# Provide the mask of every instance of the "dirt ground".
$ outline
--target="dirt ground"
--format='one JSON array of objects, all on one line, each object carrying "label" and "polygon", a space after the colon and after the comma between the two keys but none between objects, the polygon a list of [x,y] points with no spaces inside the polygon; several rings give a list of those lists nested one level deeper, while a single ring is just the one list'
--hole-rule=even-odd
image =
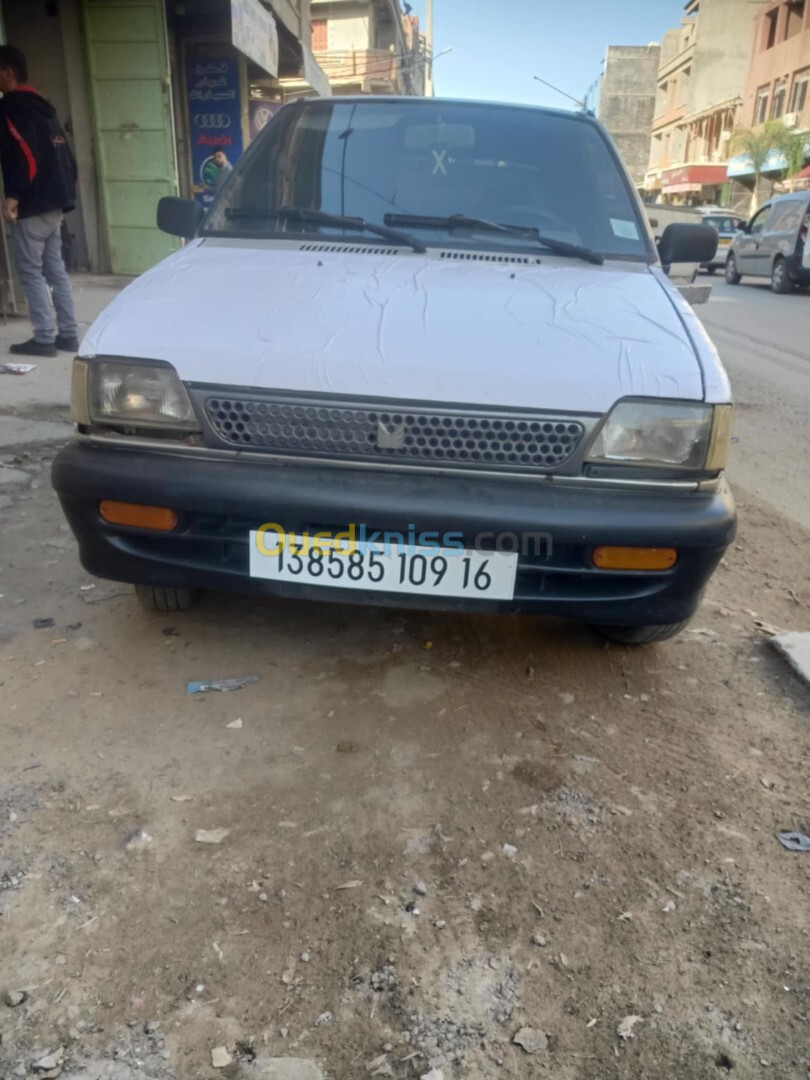
[{"label": "dirt ground", "polygon": [[[48,480],[49,450],[2,459],[31,474],[33,484],[7,487],[0,532],[0,981],[21,1004],[0,1003],[0,1078],[54,1075],[31,1064],[53,1050],[64,1078],[233,1080],[253,1056],[308,1059],[330,1080],[368,1076],[582,1080],[810,1076],[810,855],[785,851],[777,831],[809,827],[810,693],[786,669],[755,622],[807,630],[810,590],[806,567],[809,534],[738,490],[741,530],[690,630],[675,641],[641,650],[603,644],[586,627],[523,618],[471,617],[211,596],[191,614],[147,616],[124,586],[93,580],[82,571]],[[261,679],[236,692],[187,695],[186,680],[246,674]],[[229,831],[218,845],[195,841],[197,829]],[[512,1039],[524,1026],[534,1030],[531,1055]],[[214,1070],[210,1051],[224,1045],[233,1063]]]}]

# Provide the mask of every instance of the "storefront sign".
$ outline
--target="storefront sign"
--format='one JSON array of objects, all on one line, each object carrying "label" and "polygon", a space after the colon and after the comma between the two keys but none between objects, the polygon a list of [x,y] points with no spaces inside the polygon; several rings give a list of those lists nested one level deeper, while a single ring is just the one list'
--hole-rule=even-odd
[{"label": "storefront sign", "polygon": [[191,148],[193,192],[197,201],[206,208],[212,202],[218,188],[243,152],[239,61],[236,54],[227,52],[216,53],[212,50],[210,54],[188,54],[187,61],[188,116]]},{"label": "storefront sign", "polygon": [[279,43],[277,26],[272,14],[261,4],[260,0],[231,0],[231,30],[232,41],[235,47],[274,78],[278,75],[279,55]]},{"label": "storefront sign", "polygon": [[249,127],[250,141],[252,142],[282,107],[282,103],[265,101],[260,99],[251,99],[249,103]]}]

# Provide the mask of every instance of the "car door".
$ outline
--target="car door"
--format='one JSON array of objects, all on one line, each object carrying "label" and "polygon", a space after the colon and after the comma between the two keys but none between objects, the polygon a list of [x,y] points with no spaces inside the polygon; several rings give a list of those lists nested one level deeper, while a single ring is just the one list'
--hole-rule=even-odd
[{"label": "car door", "polygon": [[766,268],[766,257],[759,252],[763,232],[766,222],[773,212],[772,204],[767,204],[759,210],[751,221],[747,233],[739,237],[735,245],[738,268],[739,273],[747,275],[769,274],[769,267]]}]

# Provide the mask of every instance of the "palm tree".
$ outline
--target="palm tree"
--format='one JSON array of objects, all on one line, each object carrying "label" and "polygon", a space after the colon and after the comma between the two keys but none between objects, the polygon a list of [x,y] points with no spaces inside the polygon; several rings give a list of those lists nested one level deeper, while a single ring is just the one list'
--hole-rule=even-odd
[{"label": "palm tree", "polygon": [[787,144],[782,150],[786,159],[785,179],[789,180],[795,177],[803,169],[805,160],[810,154],[810,146],[808,146],[808,136],[804,133],[792,133]]},{"label": "palm tree", "polygon": [[758,191],[760,179],[764,168],[772,151],[779,151],[786,155],[791,153],[791,143],[795,137],[778,121],[770,121],[762,126],[736,132],[731,139],[731,152],[746,155],[751,161],[754,174],[754,184],[749,215],[753,215],[758,206]]}]

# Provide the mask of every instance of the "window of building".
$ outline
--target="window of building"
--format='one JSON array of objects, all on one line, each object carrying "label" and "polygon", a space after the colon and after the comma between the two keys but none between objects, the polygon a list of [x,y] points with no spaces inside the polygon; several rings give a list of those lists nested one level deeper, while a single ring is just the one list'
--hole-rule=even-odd
[{"label": "window of building", "polygon": [[311,23],[312,35],[312,48],[313,52],[324,52],[328,50],[328,20],[324,19],[312,19]]},{"label": "window of building", "polygon": [[779,119],[784,115],[787,98],[787,82],[781,82],[775,86],[771,111],[771,119]]},{"label": "window of building", "polygon": [[769,95],[769,87],[762,87],[757,91],[754,115],[754,125],[763,124],[767,118]]},{"label": "window of building", "polygon": [[779,9],[775,8],[766,14],[764,21],[764,32],[763,45],[764,49],[770,49],[775,45],[776,41],[777,26]]},{"label": "window of building", "polygon": [[789,112],[800,113],[803,111],[807,101],[808,95],[808,85],[810,82],[810,68],[806,68],[795,73],[791,96]]},{"label": "window of building", "polygon": [[681,74],[680,83],[680,96],[679,100],[681,104],[687,103],[688,99],[691,76],[691,67],[685,68]]},{"label": "window of building", "polygon": [[803,23],[805,8],[805,0],[790,0],[787,6],[786,38],[790,38],[801,32]]}]

